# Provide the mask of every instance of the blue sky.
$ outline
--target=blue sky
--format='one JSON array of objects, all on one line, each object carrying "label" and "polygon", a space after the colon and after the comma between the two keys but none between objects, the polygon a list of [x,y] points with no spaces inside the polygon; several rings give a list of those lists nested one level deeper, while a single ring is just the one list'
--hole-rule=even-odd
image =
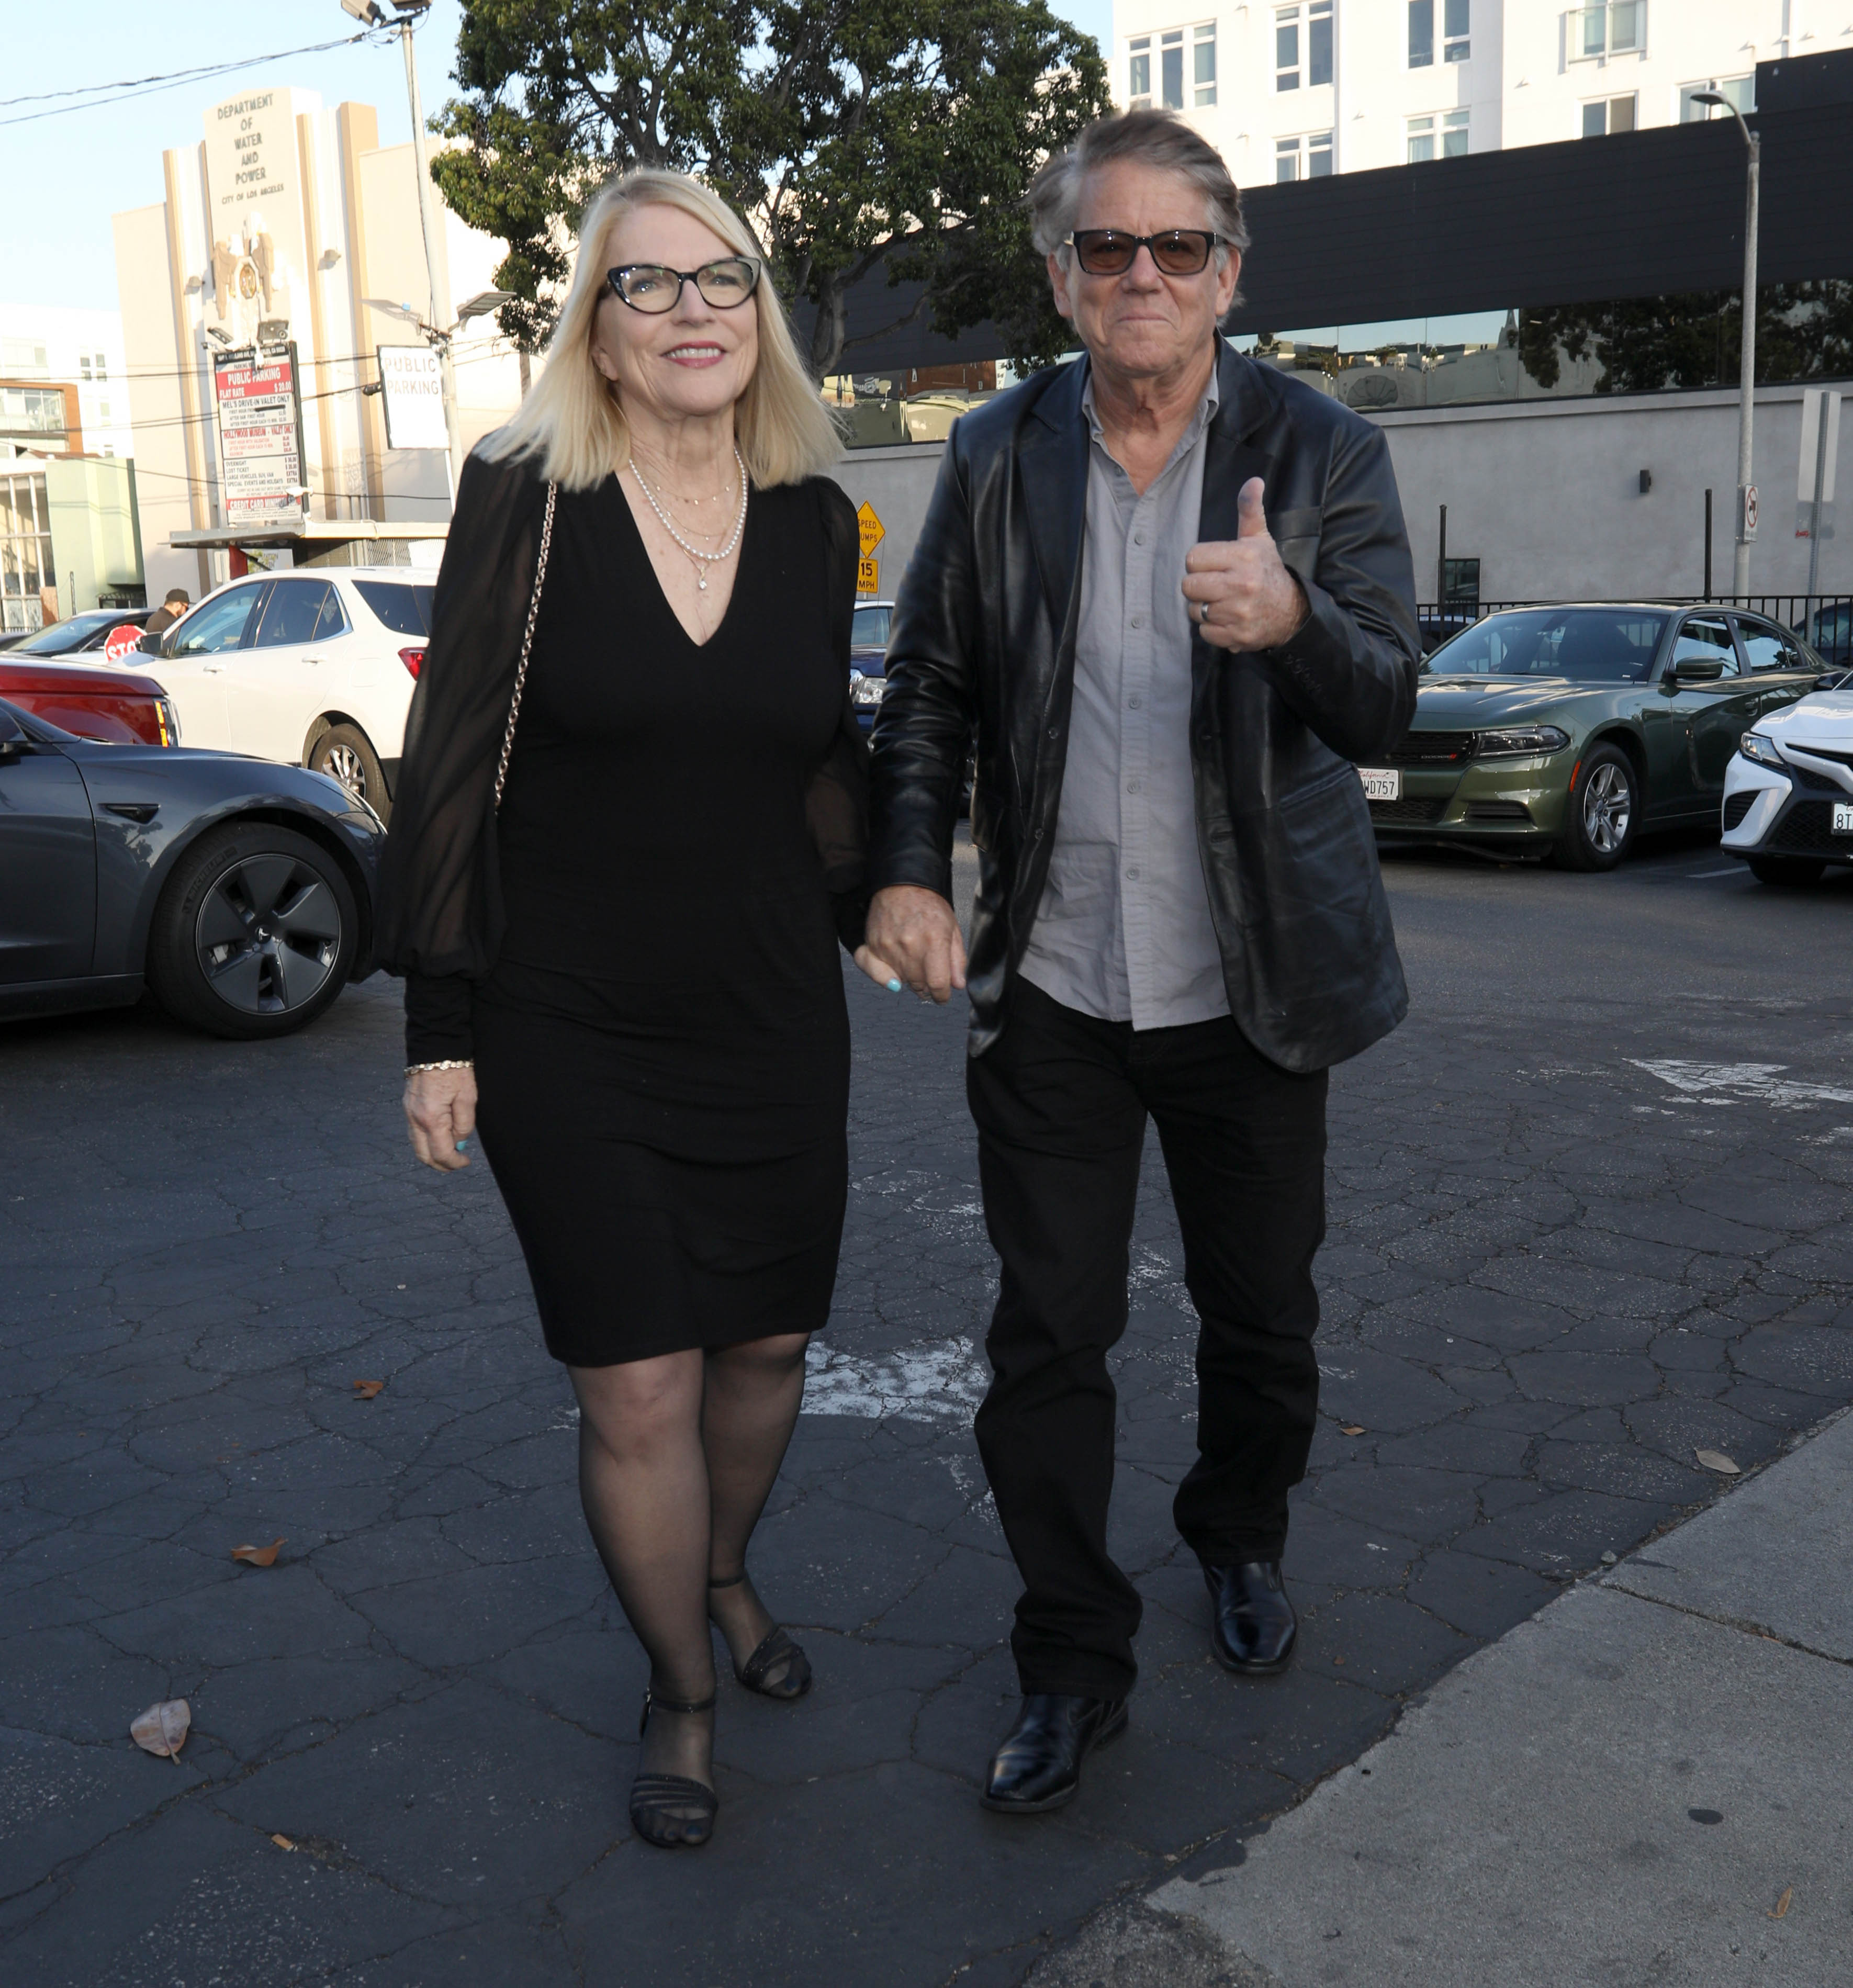
[{"label": "blue sky", "polygon": [[[116,211],[155,203],[162,198],[162,150],[198,141],[205,111],[252,83],[271,80],[319,92],[327,105],[353,98],[377,106],[382,144],[404,143],[411,133],[402,65],[397,46],[362,44],[169,88],[134,100],[25,122],[7,122],[54,106],[25,102],[0,106],[0,184],[9,188],[0,302],[117,308],[118,303],[110,217]],[[25,97],[333,41],[357,26],[334,0],[273,0],[260,8],[205,8],[175,0],[85,0],[83,5],[19,0],[6,8],[6,58],[0,96]],[[436,0],[418,36],[420,82],[428,114],[447,97],[461,0]],[[1106,42],[1111,28],[1111,0],[1057,0],[1056,11]]]}]

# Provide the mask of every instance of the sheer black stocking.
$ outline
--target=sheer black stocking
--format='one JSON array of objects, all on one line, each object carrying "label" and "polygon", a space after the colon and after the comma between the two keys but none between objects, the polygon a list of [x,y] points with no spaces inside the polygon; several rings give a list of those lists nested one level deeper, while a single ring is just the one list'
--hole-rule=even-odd
[{"label": "sheer black stocking", "polygon": [[[607,1368],[570,1369],[580,1405],[580,1478],[582,1500],[593,1539],[624,1612],[651,1662],[651,1689],[656,1699],[695,1702],[713,1696],[715,1679],[706,1591],[709,1532],[708,1475],[700,1432],[704,1357],[698,1350]],[[683,1776],[712,1787],[713,1712],[678,1714],[657,1704],[642,1740],[639,1771]],[[669,1827],[702,1821],[698,1810],[671,1803],[661,1818]]]},{"label": "sheer black stocking", "polygon": [[[807,1335],[793,1334],[765,1338],[708,1354],[702,1424],[710,1489],[710,1581],[706,1606],[725,1638],[736,1672],[742,1668],[776,1625],[744,1571],[746,1549],[782,1464],[802,1401]],[[759,1686],[776,1694],[790,1679],[796,1651],[767,1665]]]}]

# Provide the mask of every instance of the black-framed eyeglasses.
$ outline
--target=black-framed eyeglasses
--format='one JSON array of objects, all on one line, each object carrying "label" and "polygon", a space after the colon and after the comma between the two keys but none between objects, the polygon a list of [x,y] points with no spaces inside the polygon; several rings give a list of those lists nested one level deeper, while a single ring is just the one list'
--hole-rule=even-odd
[{"label": "black-framed eyeglasses", "polygon": [[691,271],[681,272],[659,264],[644,263],[614,267],[607,272],[607,285],[612,294],[634,309],[648,314],[661,314],[672,310],[678,303],[684,284],[693,282],[702,299],[714,308],[725,309],[742,306],[755,293],[762,266],[756,259],[737,256],[718,259]]},{"label": "black-framed eyeglasses", "polygon": [[1124,275],[1131,269],[1141,246],[1148,249],[1159,272],[1170,276],[1192,276],[1202,272],[1221,238],[1212,231],[1176,228],[1152,235],[1137,235],[1114,228],[1077,230],[1069,239],[1081,269],[1087,274],[1111,276]]}]

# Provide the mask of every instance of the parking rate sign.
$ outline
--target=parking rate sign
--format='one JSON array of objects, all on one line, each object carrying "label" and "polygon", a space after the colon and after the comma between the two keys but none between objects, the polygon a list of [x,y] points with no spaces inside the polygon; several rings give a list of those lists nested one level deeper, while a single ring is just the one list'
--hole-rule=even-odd
[{"label": "parking rate sign", "polygon": [[247,352],[216,360],[214,374],[219,445],[221,501],[225,526],[299,523],[306,515],[294,346],[287,353],[258,359]]}]

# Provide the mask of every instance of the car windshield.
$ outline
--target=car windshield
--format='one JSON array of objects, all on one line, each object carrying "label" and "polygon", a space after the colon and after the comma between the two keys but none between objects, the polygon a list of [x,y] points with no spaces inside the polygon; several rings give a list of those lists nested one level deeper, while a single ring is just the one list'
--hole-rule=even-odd
[{"label": "car windshield", "polygon": [[117,619],[112,613],[107,611],[76,615],[45,628],[14,648],[14,654],[54,654],[68,653],[81,649],[87,641]]},{"label": "car windshield", "polygon": [[1643,609],[1581,607],[1513,612],[1489,616],[1439,647],[1428,660],[1428,671],[1435,674],[1545,675],[1579,681],[1645,681],[1669,617]]},{"label": "car windshield", "polygon": [[435,590],[432,585],[357,580],[352,583],[373,614],[391,631],[403,635],[424,637],[430,634],[431,600]]},{"label": "car windshield", "polygon": [[854,646],[885,648],[889,638],[891,609],[886,606],[857,607],[853,614],[852,643]]}]

